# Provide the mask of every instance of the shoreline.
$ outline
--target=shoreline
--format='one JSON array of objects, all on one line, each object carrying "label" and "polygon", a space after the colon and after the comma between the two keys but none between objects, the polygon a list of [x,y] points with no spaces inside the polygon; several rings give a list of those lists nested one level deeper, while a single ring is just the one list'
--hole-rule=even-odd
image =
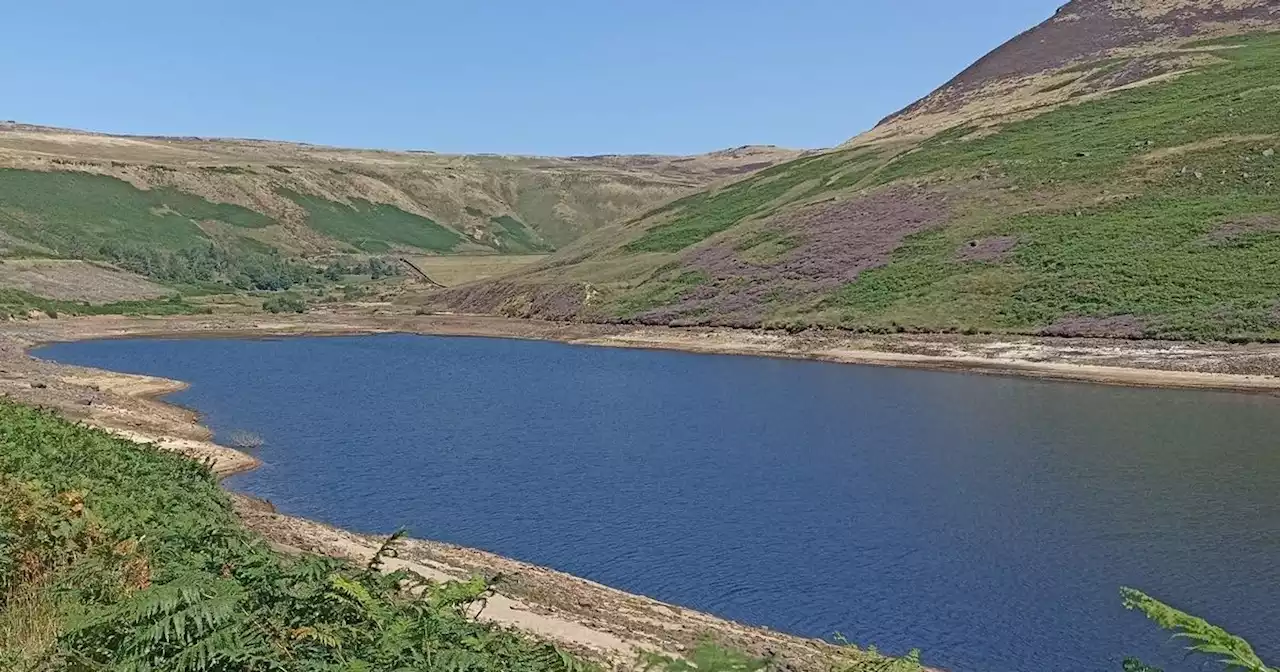
[{"label": "shoreline", "polygon": [[788,332],[744,329],[661,327],[551,322],[487,316],[438,314],[425,316],[334,312],[264,320],[252,316],[135,318],[103,316],[36,321],[17,333],[29,350],[59,342],[137,338],[253,338],[326,337],[397,334],[552,341],[570,345],[675,351],[688,353],[762,357],[1024,377],[1122,386],[1280,394],[1280,344],[1227,345],[1189,342],[1007,336],[904,335],[876,336],[837,331]]},{"label": "shoreline", "polygon": [[[404,568],[436,581],[465,580],[477,575],[505,577],[476,616],[501,627],[515,628],[612,669],[631,669],[646,652],[681,657],[706,639],[759,656],[772,656],[789,669],[819,671],[880,657],[825,642],[738,623],[477,549],[423,539],[404,538],[397,558],[386,560],[388,570]],[[189,323],[175,330],[174,320],[129,320],[89,318],[42,322],[16,333],[0,333],[0,394],[26,403],[55,409],[64,416],[138,443],[148,443],[208,464],[219,479],[260,467],[260,459],[239,450],[212,442],[212,431],[200,424],[198,412],[163,401],[161,397],[190,387],[185,381],[78,366],[38,359],[31,351],[44,345],[87,340],[138,337],[200,337],[261,338],[406,333],[374,324],[243,324],[196,329]],[[367,563],[387,536],[362,534],[312,520],[278,513],[270,502],[227,490],[241,523],[285,554],[315,553]],[[455,334],[488,337],[487,333]]]},{"label": "shoreline", "polygon": [[[52,343],[119,338],[263,338],[400,334],[483,337],[554,341],[572,345],[684,351],[688,353],[770,357],[1026,377],[1131,386],[1280,394],[1280,346],[1210,346],[1191,344],[1031,339],[1002,340],[961,338],[876,338],[830,333],[788,334],[775,332],[656,328],[548,323],[468,316],[418,316],[331,314],[284,319],[247,316],[196,319],[95,317],[13,323],[0,334],[0,393],[26,403],[54,408],[64,415],[137,442],[149,443],[208,463],[220,479],[257,468],[262,462],[245,452],[217,444],[197,412],[164,401],[160,398],[189,386],[183,381],[74,366],[38,359],[31,351]],[[743,625],[483,551],[409,538],[398,563],[433,579],[464,579],[477,573],[515,577],[502,585],[484,613],[486,620],[525,631],[606,664],[630,663],[644,650],[680,655],[706,636],[757,655],[773,654],[796,670],[819,670],[854,653],[821,641]],[[283,552],[313,552],[365,562],[383,539],[279,513],[268,503],[228,491],[243,522]]]}]

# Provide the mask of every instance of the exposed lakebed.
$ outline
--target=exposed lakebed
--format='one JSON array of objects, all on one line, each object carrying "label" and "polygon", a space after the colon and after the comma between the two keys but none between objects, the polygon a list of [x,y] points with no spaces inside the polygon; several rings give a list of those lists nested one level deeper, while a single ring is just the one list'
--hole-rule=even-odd
[{"label": "exposed lakebed", "polygon": [[830,636],[837,631],[894,653],[920,646],[929,664],[959,670],[1117,670],[1124,654],[1142,654],[1173,669],[1195,669],[1163,633],[1119,605],[1118,586],[1135,586],[1250,638],[1266,659],[1280,656],[1280,400],[1259,396],[1119,388],[973,375],[767,359],[580,347],[544,342],[390,335],[272,340],[135,340],[71,343],[43,347],[35,355],[63,362],[188,380],[192,387],[167,399],[199,410],[220,437],[245,429],[265,438],[262,469],[230,479],[228,486],[270,499],[283,511],[362,531],[389,532],[404,525],[413,535],[477,547],[727,617],[803,635]]}]

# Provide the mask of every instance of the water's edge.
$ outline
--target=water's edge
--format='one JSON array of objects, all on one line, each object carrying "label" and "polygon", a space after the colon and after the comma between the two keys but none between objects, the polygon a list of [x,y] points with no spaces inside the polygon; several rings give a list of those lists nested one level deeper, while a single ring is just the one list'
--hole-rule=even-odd
[{"label": "water's edge", "polygon": [[[797,670],[826,670],[864,658],[866,654],[823,641],[741,624],[704,613],[613,588],[572,575],[479,550],[429,540],[404,538],[398,557],[387,561],[386,570],[408,569],[434,581],[465,580],[476,575],[515,578],[498,585],[498,594],[488,599],[481,617],[501,626],[516,628],[591,659],[629,669],[645,651],[680,656],[709,638],[726,646],[775,659]],[[140,405],[131,413],[162,425],[172,423],[170,415],[191,418],[193,424],[178,433],[131,427],[60,408],[64,415],[138,443],[152,444],[208,464],[219,480],[259,468],[261,461],[248,453],[211,441],[212,431],[198,421],[200,413],[165,400],[166,396],[190,388],[186,381],[62,364],[37,358],[32,351],[54,343],[149,337],[184,338],[260,338],[361,335],[402,332],[375,328],[316,328],[312,329],[240,328],[212,331],[146,327],[115,329],[108,335],[76,331],[50,332],[44,338],[22,342],[20,352],[28,362],[39,365],[41,373],[104,395],[131,400]],[[383,543],[383,536],[362,534],[316,521],[278,513],[268,501],[226,490],[242,522],[281,552],[292,554],[309,552],[366,563]],[[0,363],[6,363],[5,349],[0,349]],[[463,333],[435,335],[476,336]]]},{"label": "water's edge", "polygon": [[[51,321],[0,339],[0,367],[21,375],[0,378],[0,388],[27,402],[58,408],[66,415],[139,442],[152,443],[211,464],[220,478],[254,469],[260,464],[252,455],[215,443],[195,412],[164,401],[163,397],[188,387],[181,381],[65,365],[36,358],[30,351],[50,343],[133,337],[206,338],[257,338],[401,333],[551,340],[570,344],[821,360],[835,362],[963,371],[1137,386],[1228,390],[1259,393],[1280,392],[1280,379],[1270,375],[1187,371],[1082,363],[1044,349],[1027,354],[982,355],[948,343],[944,354],[870,349],[866,341],[804,337],[764,332],[613,328],[478,319],[321,321],[314,318],[274,322],[129,319]],[[642,649],[680,653],[706,635],[757,653],[771,652],[799,669],[822,669],[842,651],[823,642],[750,627],[606,587],[587,580],[480,551],[428,541],[411,540],[401,562],[430,578],[465,578],[476,573],[516,575],[518,579],[485,612],[485,616],[603,660],[626,661]],[[282,514],[251,498],[232,494],[245,524],[285,551],[305,550],[361,561],[374,552],[381,539]],[[1145,350],[1137,343],[1129,353],[1136,358],[1169,350],[1165,344]]]}]

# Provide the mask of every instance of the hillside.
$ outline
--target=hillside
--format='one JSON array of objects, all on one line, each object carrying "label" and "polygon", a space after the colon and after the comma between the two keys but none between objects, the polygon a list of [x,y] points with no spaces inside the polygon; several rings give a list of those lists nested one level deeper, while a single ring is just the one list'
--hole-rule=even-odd
[{"label": "hillside", "polygon": [[833,326],[865,331],[1006,332],[1078,336],[1251,339],[1280,337],[1280,90],[1280,32],[1280,3],[1255,0],[1073,0],[1043,24],[1009,41],[930,95],[834,150],[771,167],[736,183],[695,194],[587,236],[535,266],[496,280],[435,293],[421,300],[439,309],[561,319],[657,324],[790,327]]},{"label": "hillside", "polygon": [[255,140],[116,136],[11,123],[0,124],[0,246],[13,254],[95,257],[90,241],[147,246],[172,252],[212,241],[247,250],[275,249],[288,256],[334,253],[524,253],[549,251],[616,219],[631,216],[678,196],[798,156],[799,152],[770,147],[745,147],[697,156],[601,156],[554,158],[358,150]]}]

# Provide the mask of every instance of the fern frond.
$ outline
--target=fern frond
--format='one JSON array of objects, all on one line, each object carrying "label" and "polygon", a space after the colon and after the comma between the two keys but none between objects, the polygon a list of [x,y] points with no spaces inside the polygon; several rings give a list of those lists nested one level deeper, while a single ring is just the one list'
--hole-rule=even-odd
[{"label": "fern frond", "polygon": [[372,557],[366,566],[366,572],[372,573],[381,570],[384,564],[384,558],[398,558],[398,546],[400,541],[407,533],[404,528],[400,528],[386,538]]},{"label": "fern frond", "polygon": [[1160,627],[1174,632],[1175,637],[1186,639],[1193,643],[1187,649],[1194,653],[1213,656],[1220,656],[1219,661],[1229,670],[1243,670],[1247,672],[1278,672],[1262,661],[1247,641],[1205,621],[1168,605],[1137,590],[1128,587],[1120,589],[1125,608],[1142,612]]}]

